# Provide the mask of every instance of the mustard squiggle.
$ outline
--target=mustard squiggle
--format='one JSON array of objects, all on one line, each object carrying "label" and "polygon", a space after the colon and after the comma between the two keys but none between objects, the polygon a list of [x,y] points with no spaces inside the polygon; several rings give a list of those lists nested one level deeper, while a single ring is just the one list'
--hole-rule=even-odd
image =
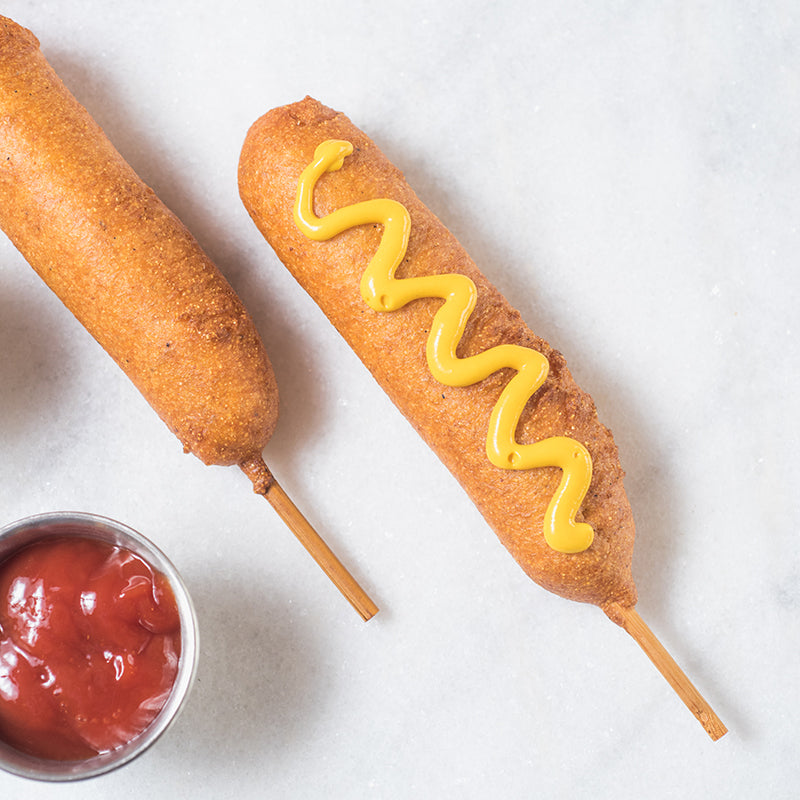
[{"label": "mustard squiggle", "polygon": [[368,224],[382,224],[383,234],[377,250],[361,279],[360,290],[365,301],[374,311],[385,312],[398,310],[413,300],[428,297],[441,298],[444,302],[434,318],[426,347],[427,360],[433,376],[444,385],[461,387],[474,384],[503,368],[512,368],[516,373],[502,391],[490,417],[486,451],[491,463],[500,468],[520,470],[543,467],[559,467],[562,471],[562,478],[545,514],[544,535],[549,546],[560,552],[575,553],[588,549],[594,539],[591,525],[575,522],[575,516],[587,492],[591,480],[592,460],[586,448],[574,439],[562,436],[551,437],[531,444],[518,444],[515,435],[524,406],[546,379],[550,364],[540,352],[517,345],[500,345],[478,354],[464,358],[457,357],[456,351],[477,300],[477,290],[473,281],[462,274],[447,274],[398,279],[394,275],[406,253],[411,227],[409,212],[401,203],[388,199],[369,200],[338,209],[320,219],[314,214],[313,201],[316,184],[323,174],[339,170],[354,149],[350,141],[328,140],[319,145],[311,162],[300,176],[294,210],[295,222],[303,234],[315,241],[325,241],[353,227]]}]

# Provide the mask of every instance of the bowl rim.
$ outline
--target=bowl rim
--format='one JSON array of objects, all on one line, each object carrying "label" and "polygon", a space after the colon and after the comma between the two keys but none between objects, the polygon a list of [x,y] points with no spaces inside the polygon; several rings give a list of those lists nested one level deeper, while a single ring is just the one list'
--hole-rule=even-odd
[{"label": "bowl rim", "polygon": [[166,702],[152,722],[136,737],[117,749],[81,760],[67,761],[40,758],[23,752],[0,740],[0,769],[23,778],[52,782],[75,781],[95,777],[120,768],[145,752],[172,726],[185,706],[196,678],[199,652],[198,620],[193,602],[181,575],[170,560],[154,542],[133,528],[110,517],[82,511],[57,511],[40,513],[24,517],[0,527],[0,562],[24,547],[53,535],[89,537],[129,549],[141,557],[152,567],[166,577],[175,597],[181,624],[181,650],[177,674]]}]

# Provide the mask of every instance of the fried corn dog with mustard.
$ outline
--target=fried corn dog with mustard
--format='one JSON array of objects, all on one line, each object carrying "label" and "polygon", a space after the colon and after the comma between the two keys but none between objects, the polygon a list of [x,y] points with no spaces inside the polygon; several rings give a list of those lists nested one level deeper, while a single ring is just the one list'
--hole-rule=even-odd
[{"label": "fried corn dog with mustard", "polygon": [[[403,414],[456,477],[514,558],[539,585],[566,598],[595,604],[612,613],[617,606],[634,606],[637,594],[630,570],[635,526],[623,485],[623,473],[611,433],[599,422],[593,400],[576,385],[561,354],[534,334],[498,290],[484,277],[455,238],[422,202],[376,145],[344,116],[307,97],[304,101],[268,112],[249,130],[240,156],[239,179],[241,197],[253,220],[281,260],[341,333]],[[460,276],[454,288],[430,285],[435,296],[426,296],[425,280],[452,274],[467,277],[475,288],[472,310],[464,310],[449,343],[451,364],[439,365],[441,380],[433,375],[431,363],[441,356],[430,352],[452,333],[437,316],[461,290]],[[535,390],[523,396],[515,423],[513,412],[509,431],[491,434],[506,441],[491,459],[487,454],[487,432],[492,426],[498,403],[517,373],[540,372],[528,385]],[[569,495],[560,462],[585,460],[587,453],[591,463],[573,509],[551,509],[555,495]],[[456,375],[447,386],[447,373],[497,348],[511,360],[483,367],[484,376],[469,384]],[[377,277],[368,270],[394,228],[402,240],[404,225],[408,228],[402,254]],[[544,466],[523,469],[515,460],[528,448],[542,442],[567,448]],[[384,216],[368,205],[388,199],[391,204]],[[364,296],[382,280],[382,287],[370,305]],[[558,550],[558,517],[568,544]],[[406,286],[422,278],[417,296]],[[356,208],[353,219],[336,218]],[[406,209],[406,223],[388,219],[401,216]],[[319,155],[326,145],[334,154]],[[336,231],[323,230],[328,221]]]},{"label": "fried corn dog with mustard", "polygon": [[123,159],[88,112],[67,89],[42,54],[37,37],[8,18],[0,17],[0,226],[39,275],[129,377],[185,449],[209,465],[239,465],[259,492],[269,499],[299,539],[366,620],[378,610],[281,489],[262,459],[262,451],[272,435],[278,418],[278,392],[273,370],[256,327],[236,293],[185,227]]}]

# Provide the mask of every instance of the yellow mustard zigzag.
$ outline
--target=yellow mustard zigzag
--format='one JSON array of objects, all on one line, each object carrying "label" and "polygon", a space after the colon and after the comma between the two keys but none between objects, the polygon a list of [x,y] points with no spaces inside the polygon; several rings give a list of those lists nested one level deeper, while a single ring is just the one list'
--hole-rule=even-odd
[{"label": "yellow mustard zigzag", "polygon": [[294,210],[295,222],[303,234],[315,241],[325,241],[353,227],[368,224],[382,224],[384,233],[375,255],[363,274],[360,286],[362,297],[373,310],[383,312],[398,310],[413,300],[428,297],[440,298],[445,301],[435,315],[426,346],[427,359],[432,375],[444,385],[459,387],[475,384],[502,368],[511,368],[517,372],[503,390],[490,417],[486,451],[491,463],[500,468],[520,470],[543,467],[560,467],[562,478],[544,518],[544,536],[550,546],[559,552],[576,553],[588,549],[593,539],[593,528],[585,523],[576,523],[575,515],[589,487],[592,470],[591,457],[584,446],[570,437],[556,436],[531,444],[518,444],[515,435],[524,406],[546,379],[549,369],[548,359],[535,350],[517,345],[499,345],[476,355],[460,358],[455,354],[478,297],[474,281],[462,274],[446,274],[397,279],[395,272],[405,256],[411,227],[410,217],[406,208],[397,201],[386,199],[363,201],[337,210],[322,218],[315,216],[313,202],[316,184],[323,174],[339,170],[353,150],[351,142],[329,139],[318,146],[313,159],[300,176]]}]

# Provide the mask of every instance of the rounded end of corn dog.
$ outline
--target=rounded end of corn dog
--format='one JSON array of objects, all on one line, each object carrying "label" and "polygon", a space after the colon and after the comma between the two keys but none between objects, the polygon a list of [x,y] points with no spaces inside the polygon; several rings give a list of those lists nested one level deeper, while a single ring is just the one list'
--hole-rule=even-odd
[{"label": "rounded end of corn dog", "polygon": [[40,45],[38,38],[30,31],[7,17],[0,15],[0,48],[5,49],[9,43],[13,41],[19,46],[26,46],[31,49],[38,49]]}]

